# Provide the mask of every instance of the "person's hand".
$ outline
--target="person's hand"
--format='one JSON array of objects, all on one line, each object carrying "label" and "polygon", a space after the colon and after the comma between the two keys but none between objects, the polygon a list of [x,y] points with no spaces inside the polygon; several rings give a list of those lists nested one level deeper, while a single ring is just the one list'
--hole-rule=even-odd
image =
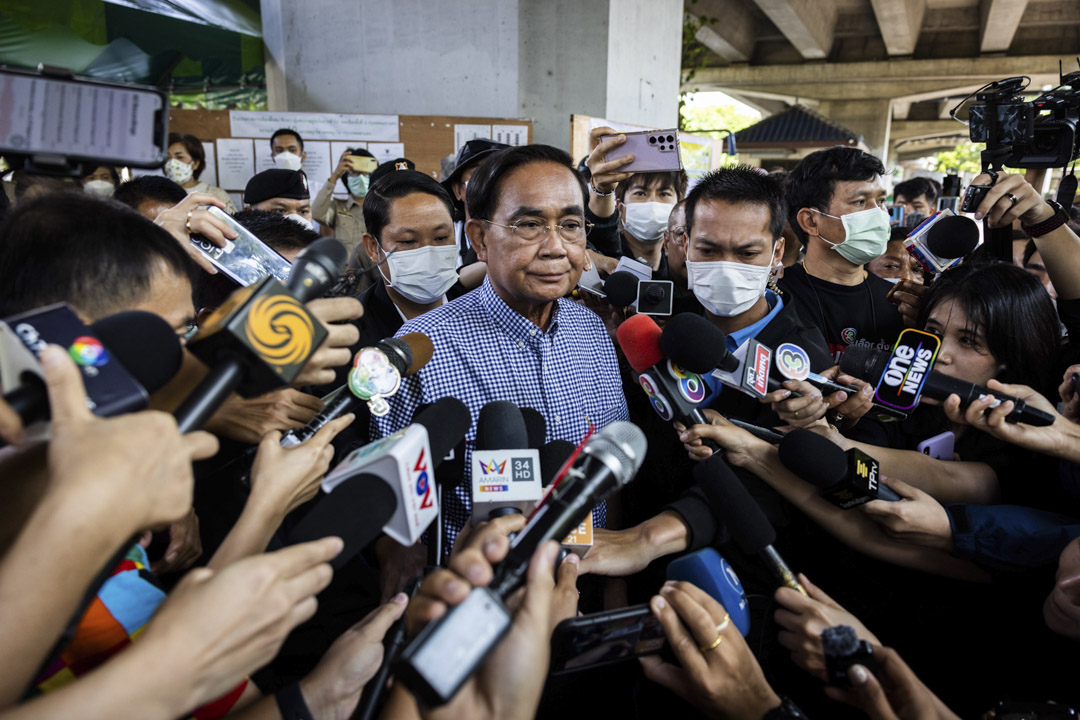
[{"label": "person's hand", "polygon": [[252,398],[243,398],[235,394],[230,396],[206,423],[206,429],[217,435],[248,444],[257,444],[270,432],[302,428],[324,408],[321,399],[292,388],[280,388]]},{"label": "person's hand", "polygon": [[580,593],[577,588],[577,580],[580,571],[581,557],[571,552],[559,564],[556,573],[556,582],[552,597],[552,603],[549,635],[560,622],[577,616]]},{"label": "person's hand", "polygon": [[1080,393],[1077,392],[1075,383],[1073,381],[1073,375],[1080,373],[1080,365],[1072,365],[1065,372],[1062,383],[1059,387],[1059,393],[1062,403],[1062,413],[1065,418],[1074,423],[1080,422]]},{"label": "person's hand", "polygon": [[191,234],[200,234],[216,247],[225,248],[228,241],[237,238],[239,234],[223,221],[215,217],[206,210],[199,210],[199,206],[214,206],[224,210],[225,204],[213,195],[202,193],[192,193],[175,206],[161,212],[154,222],[169,232],[179,243],[181,247],[198,266],[209,274],[217,274],[217,270],[208,258],[190,242]]},{"label": "person's hand", "polygon": [[[797,428],[806,427],[823,418],[831,406],[825,401],[820,390],[808,382],[804,381],[787,380],[782,383],[783,388],[770,392],[759,400],[764,404],[769,404],[785,424]],[[801,397],[792,397],[793,392],[798,393]]]},{"label": "person's hand", "polygon": [[650,602],[651,609],[660,622],[680,666],[669,664],[654,655],[639,658],[646,677],[688,700],[712,718],[758,718],[781,704],[781,700],[768,684],[758,663],[738,630],[730,623],[722,630],[729,617],[725,607],[691,583],[669,581]]},{"label": "person's hand", "polygon": [[1035,426],[1020,422],[1011,424],[1004,419],[1015,409],[1015,403],[1009,400],[990,410],[997,397],[991,394],[970,403],[966,408],[962,408],[959,396],[954,394],[947,398],[943,406],[946,415],[952,422],[970,425],[997,438],[1029,450],[1075,461],[1080,458],[1076,451],[1076,439],[1080,432],[1080,428],[1063,417],[1046,398],[1028,386],[1001,383],[992,378],[987,384],[988,389],[1021,399],[1030,406],[1046,412],[1055,418],[1050,426]]},{"label": "person's hand", "polygon": [[901,280],[888,292],[887,299],[895,305],[903,317],[904,323],[907,327],[917,327],[919,314],[921,310],[923,297],[930,287],[907,280]]},{"label": "person's hand", "polygon": [[201,538],[199,532],[199,522],[193,507],[183,518],[170,524],[168,528],[169,538],[169,543],[161,558],[151,562],[151,570],[158,576],[185,570],[191,567],[202,554]]},{"label": "person's hand", "polygon": [[3,441],[12,445],[21,445],[25,440],[25,431],[20,415],[6,402],[0,397],[0,437]]},{"label": "person's hand", "polygon": [[774,620],[782,628],[777,637],[778,642],[791,653],[792,660],[796,665],[822,681],[827,680],[825,660],[821,639],[822,630],[839,625],[846,625],[852,627],[860,639],[877,644],[878,640],[859,620],[819,588],[811,583],[805,575],[799,574],[799,579],[807,592],[808,596],[786,587],[780,587],[774,595],[778,608],[774,614]]},{"label": "person's hand", "polygon": [[335,181],[335,182],[348,173],[352,171],[352,167],[349,159],[351,156],[351,152],[347,151],[342,154],[336,167],[332,174],[331,179]]},{"label": "person's hand", "polygon": [[876,676],[862,665],[853,665],[847,670],[853,685],[849,688],[826,687],[825,692],[831,698],[859,708],[872,720],[960,720],[957,716],[926,686],[904,662],[895,650],[874,644],[873,653],[877,665]]},{"label": "person's hand", "polygon": [[701,461],[709,458],[712,454],[712,450],[703,444],[703,440],[711,440],[724,450],[729,464],[742,467],[748,464],[756,453],[771,447],[767,442],[732,424],[715,411],[706,408],[704,415],[710,421],[709,425],[697,425],[687,428],[681,423],[675,421],[674,426],[679,433],[679,438],[692,460]]},{"label": "person's hand", "polygon": [[826,404],[836,413],[839,419],[845,420],[852,424],[863,416],[873,408],[874,387],[865,381],[855,377],[840,372],[839,366],[836,365],[823,371],[820,375],[836,383],[858,389],[856,393],[849,393],[842,391],[835,392],[825,397]]},{"label": "person's hand", "polygon": [[[1017,219],[1027,225],[1035,225],[1048,219],[1056,212],[1042,197],[1040,193],[1019,174],[999,173],[998,178],[976,210],[974,218],[980,220],[986,217],[991,228],[1008,227]],[[991,184],[991,177],[984,173],[975,177],[970,184],[984,186]]]},{"label": "person's hand", "polygon": [[146,411],[105,419],[95,417],[89,409],[80,371],[71,358],[61,347],[50,345],[40,355],[50,402],[52,439],[48,447],[48,462],[51,480],[60,489],[81,489],[87,491],[87,517],[99,514],[113,523],[129,521],[133,530],[170,523],[183,517],[192,507],[193,482],[192,461],[213,456],[217,452],[218,442],[211,434],[200,431],[181,435],[172,416],[158,411]]},{"label": "person's hand", "polygon": [[[633,173],[620,171],[620,168],[632,163],[634,159],[633,154],[626,154],[616,157],[620,146],[626,142],[626,137],[607,126],[592,129],[590,133],[590,153],[587,163],[591,173],[592,184],[595,189],[605,193],[614,191],[618,183],[629,178]],[[609,140],[603,141],[602,137],[608,135],[616,136]]]},{"label": "person's hand", "polygon": [[897,502],[875,500],[859,506],[859,510],[876,522],[889,537],[901,542],[950,552],[955,546],[948,514],[942,504],[926,493],[895,478],[887,478],[881,475],[879,482],[895,491],[904,500]]},{"label": "person's hand", "polygon": [[618,347],[617,329],[633,312],[632,308],[622,308],[611,305],[606,298],[601,298],[586,290],[581,289],[578,294],[582,305],[588,308],[598,315],[604,324],[612,343]]},{"label": "person's hand", "polygon": [[321,428],[315,435],[304,442],[290,447],[281,447],[281,434],[278,430],[268,433],[260,443],[251,470],[251,492],[249,502],[261,503],[270,510],[268,515],[280,520],[295,509],[313,498],[318,492],[322,478],[328,470],[334,454],[333,439],[356,418],[350,413],[331,421]]},{"label": "person's hand", "polygon": [[351,349],[360,339],[359,329],[350,321],[358,319],[363,315],[363,306],[355,297],[316,298],[307,303],[307,308],[326,328],[329,334],[323,343],[309,359],[301,372],[292,383],[295,387],[324,385],[333,382],[335,375],[334,368],[349,364],[353,357]]},{"label": "person's hand", "polygon": [[654,548],[647,543],[640,526],[616,531],[596,527],[593,532],[593,545],[582,561],[580,570],[581,574],[595,574],[616,577],[624,577],[635,574],[645,569],[655,558]]},{"label": "person's hand", "polygon": [[617,271],[618,263],[618,259],[607,256],[592,250],[587,250],[588,258],[596,268],[601,278],[604,278]]},{"label": "person's hand", "polygon": [[333,572],[328,562],[343,549],[341,538],[329,537],[313,542],[295,545],[276,552],[243,559],[217,572],[206,568],[197,568],[187,574],[168,597],[146,627],[143,637],[131,647],[146,653],[147,670],[175,675],[178,686],[188,689],[183,707],[193,708],[220,696],[274,657],[289,632],[314,614],[317,606],[315,596],[329,584]]},{"label": "person's hand", "polygon": [[314,717],[350,719],[357,706],[365,686],[376,674],[383,660],[384,650],[383,639],[390,627],[404,613],[408,600],[407,594],[399,593],[343,633],[330,647],[313,670],[299,684],[306,704]]}]

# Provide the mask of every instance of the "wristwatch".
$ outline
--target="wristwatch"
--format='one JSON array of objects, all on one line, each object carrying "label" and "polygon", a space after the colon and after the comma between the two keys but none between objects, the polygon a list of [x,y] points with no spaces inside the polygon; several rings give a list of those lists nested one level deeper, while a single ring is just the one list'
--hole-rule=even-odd
[{"label": "wristwatch", "polygon": [[601,197],[610,197],[615,195],[615,189],[608,192],[602,192],[596,188],[596,186],[592,183],[590,183],[590,187],[595,194]]},{"label": "wristwatch", "polygon": [[1069,220],[1069,216],[1061,204],[1054,200],[1045,200],[1055,211],[1054,215],[1046,220],[1034,225],[1028,225],[1021,222],[1021,227],[1024,233],[1030,238],[1037,238],[1047,234],[1057,229],[1063,225]]},{"label": "wristwatch", "polygon": [[761,720],[809,720],[806,716],[791,699],[785,696],[780,696],[781,700],[781,705],[766,712]]}]

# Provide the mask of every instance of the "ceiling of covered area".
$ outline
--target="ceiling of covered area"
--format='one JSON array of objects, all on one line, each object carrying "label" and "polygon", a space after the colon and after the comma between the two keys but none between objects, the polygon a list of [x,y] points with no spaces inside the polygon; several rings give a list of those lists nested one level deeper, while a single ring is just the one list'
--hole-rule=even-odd
[{"label": "ceiling of covered area", "polygon": [[695,39],[709,51],[683,90],[722,90],[771,115],[796,102],[814,107],[827,102],[888,100],[892,103],[893,141],[967,132],[963,127],[948,120],[948,110],[969,92],[990,81],[1021,74],[1032,76],[1032,90],[1057,81],[1058,59],[1065,61],[1065,72],[1077,70],[1076,54],[1080,54],[1080,0],[684,0],[685,11],[705,22]]}]

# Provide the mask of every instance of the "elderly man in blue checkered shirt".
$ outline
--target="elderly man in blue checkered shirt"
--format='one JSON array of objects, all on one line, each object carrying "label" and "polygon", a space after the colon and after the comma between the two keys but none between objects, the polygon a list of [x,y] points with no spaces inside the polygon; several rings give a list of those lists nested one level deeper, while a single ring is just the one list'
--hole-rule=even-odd
[{"label": "elderly man in blue checkered shirt", "polygon": [[[432,360],[415,375],[404,379],[387,416],[374,420],[379,437],[408,425],[417,406],[447,395],[466,403],[475,422],[466,437],[465,469],[470,467],[476,432],[475,420],[486,403],[501,399],[538,410],[547,422],[547,440],[581,441],[591,424],[597,428],[629,417],[614,348],[599,316],[565,297],[575,288],[587,260],[584,212],[588,191],[567,153],[545,145],[516,147],[492,155],[471,177],[467,192],[469,219],[465,229],[479,259],[487,264],[488,276],[480,288],[404,324],[397,333],[422,332],[435,344]],[[444,498],[444,547],[447,553],[472,514],[470,483],[466,480]],[[594,523],[602,528],[607,515],[603,504],[594,510]]]}]

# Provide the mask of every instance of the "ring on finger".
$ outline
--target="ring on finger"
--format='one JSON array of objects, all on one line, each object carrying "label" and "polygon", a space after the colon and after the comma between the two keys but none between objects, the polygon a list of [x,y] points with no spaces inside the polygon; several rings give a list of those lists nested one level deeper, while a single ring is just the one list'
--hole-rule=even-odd
[{"label": "ring on finger", "polygon": [[1010,199],[1012,205],[1015,205],[1018,201],[1018,197],[1011,193],[1006,193],[1005,196],[1006,197]]},{"label": "ring on finger", "polygon": [[797,420],[799,416],[799,411],[796,410],[794,414],[794,416]]},{"label": "ring on finger", "polygon": [[187,214],[185,226],[189,234],[193,232],[190,226],[190,222],[194,209],[190,209]]},{"label": "ring on finger", "polygon": [[708,646],[699,646],[699,650],[703,653],[707,653],[707,652],[719,647],[723,640],[723,633],[718,632],[716,639]]}]

